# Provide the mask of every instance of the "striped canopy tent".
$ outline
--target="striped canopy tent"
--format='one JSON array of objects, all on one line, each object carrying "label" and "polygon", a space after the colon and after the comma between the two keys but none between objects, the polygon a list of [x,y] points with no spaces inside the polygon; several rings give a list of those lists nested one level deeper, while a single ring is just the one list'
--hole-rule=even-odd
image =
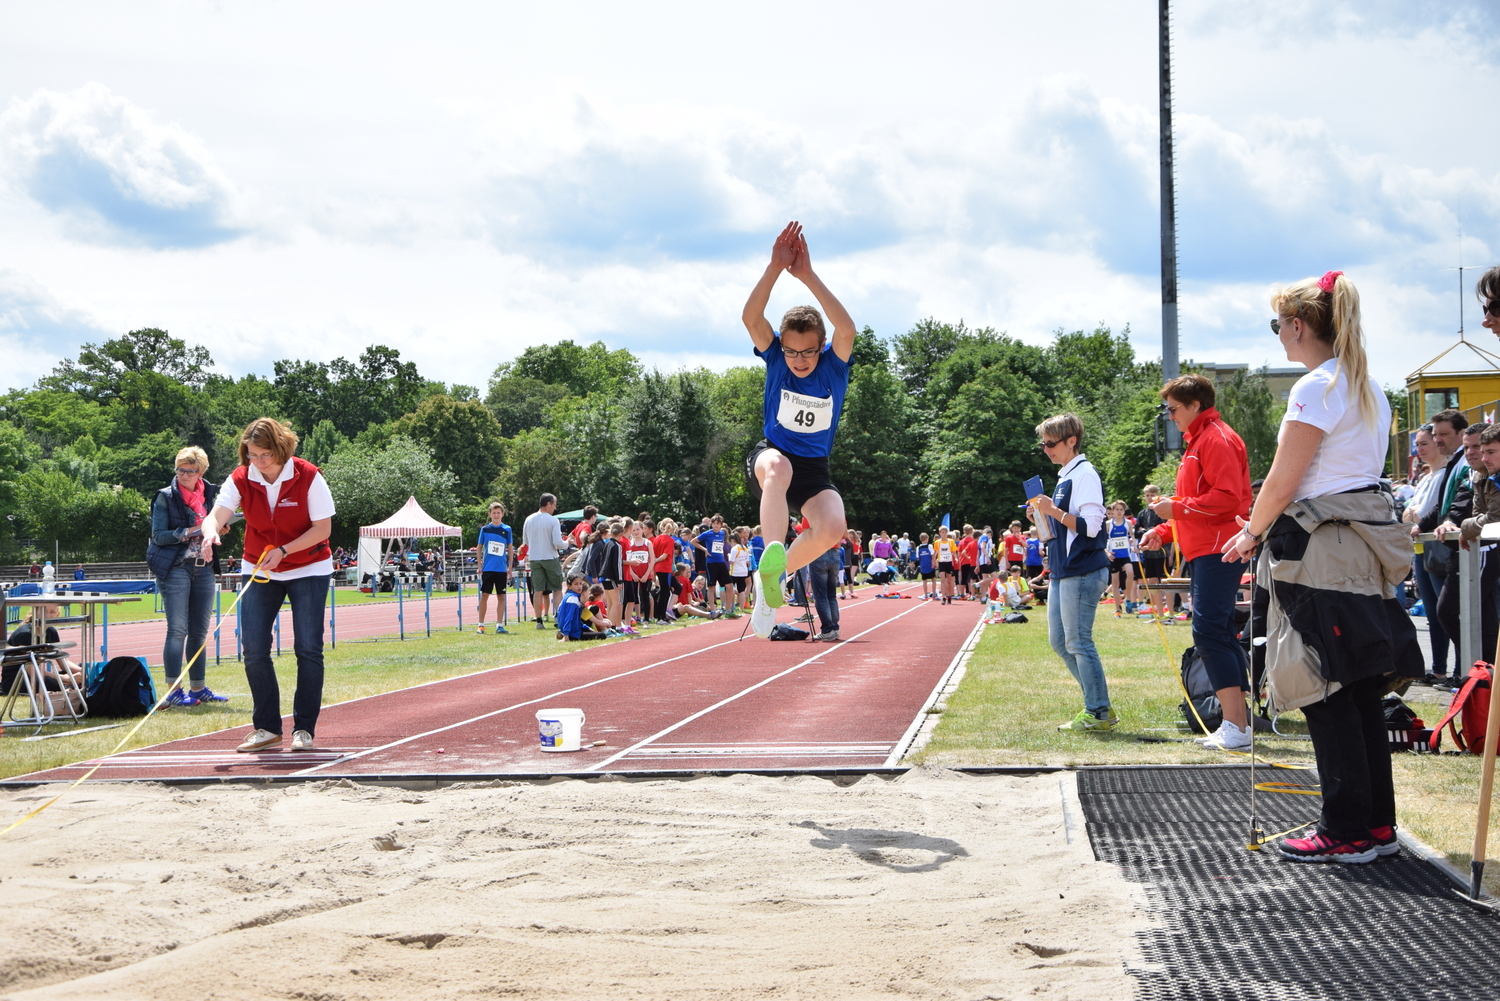
[{"label": "striped canopy tent", "polygon": [[412,495],[401,509],[387,519],[377,524],[361,527],[359,533],[361,538],[395,539],[446,537],[462,537],[462,528],[442,524],[430,516]]},{"label": "striped canopy tent", "polygon": [[443,538],[443,556],[444,578],[449,577],[446,538],[451,537],[459,538],[462,549],[462,528],[443,524],[430,516],[412,495],[400,510],[378,524],[361,527],[359,531],[360,540],[357,558],[357,579],[362,583],[386,567],[388,558],[407,551],[406,540],[433,538]]}]

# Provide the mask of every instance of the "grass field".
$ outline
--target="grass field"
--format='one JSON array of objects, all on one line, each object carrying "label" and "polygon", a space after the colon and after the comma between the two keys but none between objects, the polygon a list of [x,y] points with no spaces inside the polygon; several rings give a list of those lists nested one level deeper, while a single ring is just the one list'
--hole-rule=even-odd
[{"label": "grass field", "polygon": [[[1183,697],[1175,672],[1183,648],[1191,643],[1190,629],[1183,623],[1164,630],[1171,650],[1170,661],[1157,628],[1148,621],[1116,620],[1103,605],[1094,628],[1121,727],[1103,735],[1062,733],[1054,729],[1082,708],[1081,691],[1048,644],[1044,609],[1038,609],[1024,625],[986,627],[959,687],[948,700],[930,742],[913,757],[918,762],[941,764],[1209,764],[1248,760],[1247,756],[1208,751],[1191,742],[1178,707]],[[1403,753],[1392,756],[1400,824],[1467,871],[1477,809],[1479,760],[1472,755]],[[1261,762],[1308,764],[1313,760],[1310,742],[1267,735],[1256,738]],[[1278,728],[1292,735],[1306,733],[1300,712],[1283,717]],[[1485,885],[1500,896],[1500,864],[1488,866]],[[1437,722],[1429,702],[1418,709],[1430,725]],[[1490,844],[1495,847],[1500,826],[1492,818]]]}]

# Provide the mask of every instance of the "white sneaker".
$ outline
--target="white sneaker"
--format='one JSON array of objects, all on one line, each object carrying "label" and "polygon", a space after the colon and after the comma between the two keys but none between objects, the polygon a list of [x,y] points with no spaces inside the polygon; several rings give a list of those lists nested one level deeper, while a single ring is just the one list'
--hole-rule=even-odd
[{"label": "white sneaker", "polygon": [[282,740],[282,735],[261,729],[255,729],[235,750],[242,753],[248,753],[271,749],[280,744]]},{"label": "white sneaker", "polygon": [[308,751],[314,749],[314,738],[312,734],[304,730],[294,730],[291,747],[291,751]]},{"label": "white sneaker", "polygon": [[750,618],[750,624],[754,633],[761,638],[768,638],[776,625],[776,610],[769,605],[764,596],[764,590],[758,588],[755,593],[755,602]]},{"label": "white sneaker", "polygon": [[1251,732],[1247,729],[1242,729],[1226,719],[1222,721],[1217,731],[1213,734],[1195,739],[1196,743],[1208,749],[1237,751],[1251,748]]}]

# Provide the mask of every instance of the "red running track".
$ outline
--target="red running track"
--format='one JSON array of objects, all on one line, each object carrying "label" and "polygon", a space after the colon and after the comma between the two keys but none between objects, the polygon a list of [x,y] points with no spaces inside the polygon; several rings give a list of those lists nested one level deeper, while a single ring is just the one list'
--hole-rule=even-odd
[{"label": "red running track", "polygon": [[[110,756],[94,777],[104,779],[165,779],[247,777],[489,776],[511,774],[877,767],[895,764],[916,732],[925,708],[977,630],[982,606],[866,597],[841,605],[841,643],[768,642],[749,634],[741,641],[744,620],[712,622],[623,642],[570,649],[563,654],[326,707],[319,718],[316,751],[238,754],[233,749],[251,729],[244,726]],[[535,710],[573,706],[585,711],[584,751],[552,754],[539,749]],[[75,779],[96,762],[87,762],[10,779],[16,783]],[[789,621],[797,610],[783,609],[779,618]]]}]

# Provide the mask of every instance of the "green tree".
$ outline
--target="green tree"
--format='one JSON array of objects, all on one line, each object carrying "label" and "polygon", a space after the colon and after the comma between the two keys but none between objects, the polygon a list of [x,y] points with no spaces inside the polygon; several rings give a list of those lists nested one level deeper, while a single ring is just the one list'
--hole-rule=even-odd
[{"label": "green tree", "polygon": [[962,387],[940,420],[938,431],[925,450],[927,513],[934,517],[950,511],[956,518],[975,523],[1007,522],[1023,499],[1022,484],[1027,477],[1055,471],[1035,445],[1035,427],[1051,409],[1028,381],[1002,365],[981,369],[973,381]]},{"label": "green tree", "polygon": [[238,463],[238,445],[241,434],[252,421],[262,417],[287,419],[281,408],[275,387],[271,381],[255,375],[247,375],[237,380],[231,377],[211,376],[205,385],[204,400],[208,426],[213,438],[214,448],[203,445],[210,458],[210,479],[216,483],[227,476]]},{"label": "green tree", "polygon": [[563,340],[553,344],[539,345],[528,348],[512,362],[501,364],[494,372],[490,383],[513,377],[532,379],[543,383],[565,385],[573,395],[583,397],[596,392],[612,394],[641,377],[641,367],[634,355],[626,349],[611,350],[600,340],[585,346],[576,345],[572,340]]},{"label": "green tree", "polygon": [[570,395],[572,391],[565,385],[548,383],[522,376],[509,376],[491,380],[485,401],[501,426],[503,436],[509,438],[523,431],[546,425],[551,407]]},{"label": "green tree", "polygon": [[383,345],[374,345],[363,351],[356,363],[340,357],[329,363],[281,360],[274,363],[276,393],[280,408],[300,431],[311,430],[322,420],[329,419],[342,434],[351,438],[371,424],[391,421],[414,410],[423,397],[429,394],[429,383],[421,377],[414,363],[400,361],[400,351]]},{"label": "green tree", "polygon": [[321,467],[328,462],[337,451],[348,444],[349,439],[340,433],[331,421],[324,419],[314,429],[301,439],[298,454],[307,461]]},{"label": "green tree", "polygon": [[542,493],[552,493],[559,497],[559,509],[566,510],[583,501],[569,493],[573,472],[572,468],[573,452],[559,432],[545,426],[521,432],[507,442],[506,463],[492,485],[494,494],[519,521],[536,509]]},{"label": "green tree", "polygon": [[16,483],[24,530],[46,550],[51,551],[53,542],[66,559],[140,559],[147,545],[149,529],[149,506],[141,494],[133,490],[107,486],[90,489],[66,473],[37,466],[21,475]]},{"label": "green tree", "polygon": [[489,485],[501,467],[505,442],[500,425],[487,407],[476,400],[460,402],[444,394],[425,398],[414,412],[394,421],[393,432],[427,444],[439,465],[454,475],[457,495],[461,501],[475,501],[488,494]]},{"label": "green tree", "polygon": [[150,496],[169,482],[173,475],[175,456],[184,443],[176,433],[171,431],[161,431],[142,435],[128,445],[111,448],[100,448],[97,458],[100,483],[123,486],[145,496]]},{"label": "green tree", "polygon": [[917,460],[920,453],[919,423],[916,405],[884,358],[854,367],[830,463],[832,475],[844,498],[847,516],[852,525],[866,530],[894,529],[900,531],[915,527],[921,498],[917,483]]},{"label": "green tree", "polygon": [[195,391],[203,388],[213,366],[209,352],[201,346],[190,346],[159,328],[143,328],[106,341],[101,345],[83,344],[76,361],[66,359],[41,381],[40,388],[57,389],[97,402],[107,402],[125,395],[128,374],[142,375],[152,373]]},{"label": "green tree", "polygon": [[1266,378],[1265,367],[1254,371],[1238,370],[1232,379],[1216,388],[1216,406],[1226,423],[1237,432],[1245,443],[1252,479],[1265,477],[1275,453],[1281,418],[1285,408],[1270,390]]},{"label": "green tree", "polygon": [[1086,427],[1085,451],[1100,474],[1108,501],[1123,497],[1133,512],[1138,497],[1157,461],[1155,427],[1159,397],[1154,389],[1146,387],[1136,390],[1120,407],[1113,422],[1101,427]]},{"label": "green tree", "polygon": [[1062,387],[1085,407],[1093,406],[1110,387],[1124,381],[1133,385],[1141,378],[1128,337],[1129,325],[1119,334],[1112,333],[1109,327],[1102,324],[1090,332],[1080,331],[1064,332],[1060,327],[1055,333],[1054,342],[1047,352],[1061,375]]},{"label": "green tree", "polygon": [[25,431],[45,455],[86,435],[101,443],[113,441],[116,436],[119,408],[100,405],[68,390],[47,388],[16,390],[6,395],[0,403],[0,417]]},{"label": "green tree", "polygon": [[925,388],[933,368],[952,353],[963,340],[973,337],[983,338],[992,333],[988,328],[978,331],[970,331],[961,320],[957,325],[940,322],[930,317],[916,323],[910,330],[893,338],[892,351],[898,374],[910,394],[920,394]]},{"label": "green tree", "polygon": [[384,520],[403,506],[409,497],[414,497],[431,516],[440,519],[447,517],[457,505],[453,492],[456,480],[452,473],[440,467],[427,446],[408,437],[396,435],[383,447],[375,448],[352,442],[337,451],[322,469],[336,505],[335,532],[337,544],[352,544],[359,527]]}]

